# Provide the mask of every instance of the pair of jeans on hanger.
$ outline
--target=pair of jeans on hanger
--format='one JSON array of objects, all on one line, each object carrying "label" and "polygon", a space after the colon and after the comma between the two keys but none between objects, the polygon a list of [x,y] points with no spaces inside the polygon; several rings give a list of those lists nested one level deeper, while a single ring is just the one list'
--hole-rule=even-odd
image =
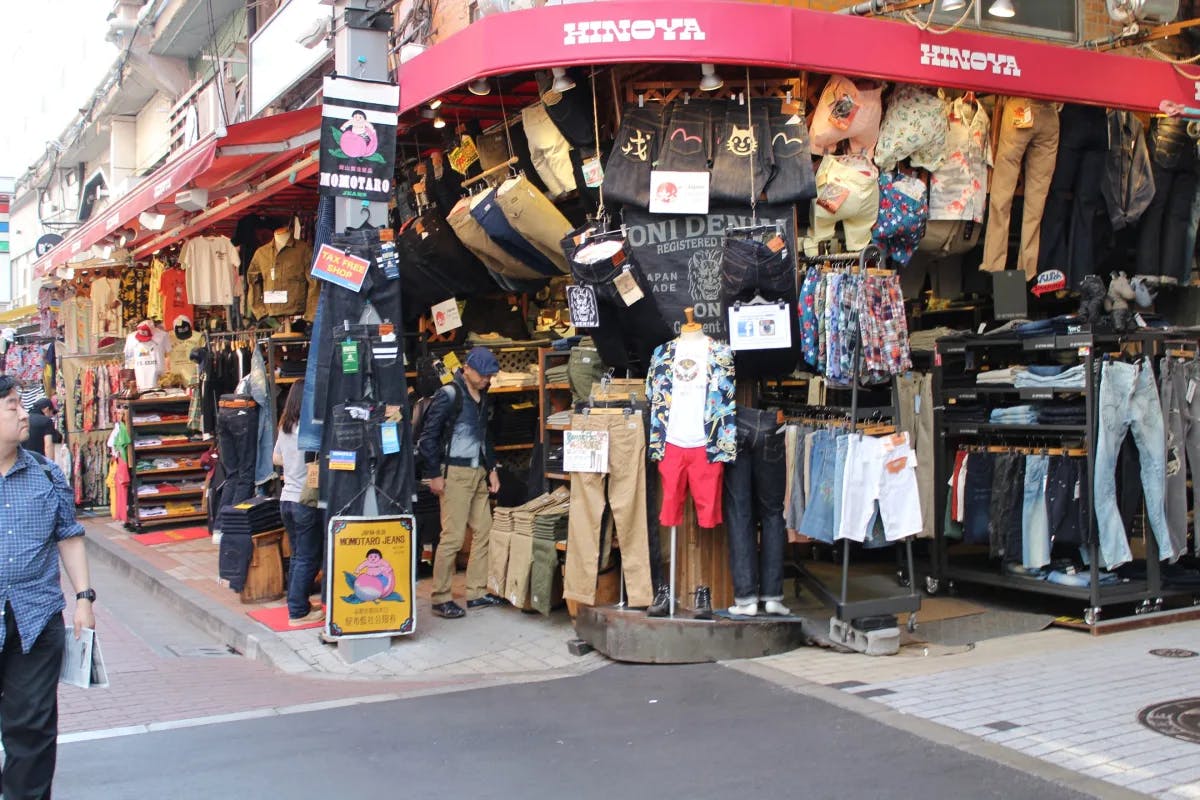
[{"label": "pair of jeans on hanger", "polygon": [[1042,220],[1041,242],[1038,263],[1039,269],[1060,269],[1067,275],[1067,288],[1077,288],[1083,277],[1094,272],[1096,267],[1095,242],[1095,221],[1104,204],[1102,185],[1109,145],[1108,124],[1105,109],[1067,104],[1060,113],[1060,133],[1057,157]]},{"label": "pair of jeans on hanger", "polygon": [[650,197],[650,174],[659,151],[663,124],[661,107],[648,107],[628,106],[623,111],[622,122],[615,138],[613,148],[605,166],[602,188],[604,201],[608,205],[624,204],[648,209]]},{"label": "pair of jeans on hanger", "polygon": [[[326,441],[323,451],[320,481],[329,516],[387,515],[405,513],[410,510],[413,485],[411,448],[402,446],[398,452],[387,454],[383,452],[382,427],[386,421],[386,411],[384,405],[366,401],[341,403],[332,408],[326,429]],[[334,451],[353,454],[353,469],[329,469],[329,455]],[[374,486],[373,499],[370,491]]]},{"label": "pair of jeans on hanger", "polygon": [[1156,275],[1182,283],[1187,281],[1191,272],[1200,213],[1200,158],[1197,154],[1197,143],[1187,132],[1188,123],[1181,119],[1157,119],[1151,134],[1152,171],[1155,190],[1153,199],[1141,218],[1135,273],[1142,275]]},{"label": "pair of jeans on hanger", "polygon": [[726,465],[724,477],[724,518],[729,540],[730,567],[733,579],[735,603],[744,605],[770,600],[783,600],[782,561],[787,538],[783,513],[786,488],[785,436],[780,427],[776,411],[743,407],[737,410],[737,437],[738,459]]},{"label": "pair of jeans on hanger", "polygon": [[726,109],[724,120],[719,126],[713,153],[709,192],[712,201],[750,205],[752,198],[759,198],[772,172],[772,154],[768,109],[761,100],[751,100],[749,106],[729,104]]},{"label": "pair of jeans on hanger", "polygon": [[222,465],[226,476],[221,498],[222,505],[235,505],[254,496],[259,420],[259,409],[250,403],[250,398],[245,398],[246,406],[236,408],[219,408],[217,420],[217,436]]},{"label": "pair of jeans on hanger", "polygon": [[722,314],[728,322],[730,309],[739,303],[746,304],[760,298],[769,303],[785,303],[790,326],[790,347],[735,351],[736,374],[742,378],[782,377],[793,372],[801,358],[801,336],[798,314],[791,312],[797,302],[795,254],[782,238],[769,234],[769,240],[726,238],[723,245],[722,274]]}]

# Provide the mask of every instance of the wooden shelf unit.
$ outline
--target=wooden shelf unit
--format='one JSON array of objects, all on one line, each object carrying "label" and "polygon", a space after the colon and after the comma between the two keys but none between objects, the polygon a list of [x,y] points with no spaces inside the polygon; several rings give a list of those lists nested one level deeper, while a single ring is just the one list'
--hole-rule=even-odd
[{"label": "wooden shelf unit", "polygon": [[[141,398],[134,400],[118,400],[118,407],[131,438],[126,461],[132,466],[128,491],[128,519],[125,524],[127,529],[140,533],[145,527],[207,518],[206,487],[173,492],[149,494],[139,494],[139,487],[149,484],[173,483],[185,480],[194,480],[205,471],[198,465],[145,470],[136,470],[138,459],[164,455],[188,456],[196,458],[212,446],[212,440],[188,440],[155,445],[137,445],[137,438],[153,438],[145,435],[145,429],[150,428],[172,435],[187,434],[187,421],[190,396],[181,396]],[[143,509],[190,498],[198,508],[195,512],[149,516],[143,514]],[[175,420],[135,423],[133,416],[154,411],[180,418]]]}]

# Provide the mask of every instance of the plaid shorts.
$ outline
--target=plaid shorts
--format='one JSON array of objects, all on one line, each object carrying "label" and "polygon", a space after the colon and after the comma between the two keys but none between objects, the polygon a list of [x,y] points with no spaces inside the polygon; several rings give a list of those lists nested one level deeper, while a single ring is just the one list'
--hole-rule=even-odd
[{"label": "plaid shorts", "polygon": [[864,279],[860,309],[860,332],[863,338],[863,381],[867,383],[885,383],[894,375],[911,370],[911,362],[903,298],[898,275],[884,276],[869,276]]}]

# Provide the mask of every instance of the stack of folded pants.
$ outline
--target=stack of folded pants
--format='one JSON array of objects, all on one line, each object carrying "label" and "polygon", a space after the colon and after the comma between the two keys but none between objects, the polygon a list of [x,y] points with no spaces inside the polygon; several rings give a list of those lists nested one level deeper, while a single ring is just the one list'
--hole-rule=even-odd
[{"label": "stack of folded pants", "polygon": [[1038,423],[1038,413],[1036,407],[1029,405],[1019,405],[1006,408],[997,408],[992,410],[989,419],[990,424],[1011,425],[1032,425]]},{"label": "stack of folded pants", "polygon": [[219,527],[224,535],[250,535],[283,527],[279,510],[279,502],[276,498],[256,497],[236,505],[222,508],[219,518]]},{"label": "stack of folded pants", "polygon": [[532,549],[530,577],[530,603],[535,610],[548,617],[562,595],[562,580],[557,551],[557,542],[566,540],[568,533],[568,513],[566,507],[556,506],[559,510],[538,513],[534,518],[532,537]]},{"label": "stack of folded pants", "polygon": [[535,439],[538,425],[538,412],[536,404],[528,402],[505,401],[494,403],[494,416],[491,424],[494,443],[500,445],[527,443]]},{"label": "stack of folded pants", "polygon": [[489,569],[487,583],[487,591],[500,597],[505,594],[510,541],[513,528],[513,515],[514,508],[497,506],[493,511],[492,526],[489,536]]},{"label": "stack of folded pants", "polygon": [[1067,367],[1056,365],[1031,365],[1015,377],[1013,383],[1017,388],[1042,387],[1067,388],[1084,388],[1086,384],[1086,372],[1084,364]]},{"label": "stack of folded pants", "polygon": [[956,404],[947,406],[943,412],[943,418],[947,423],[956,424],[982,423],[988,421],[988,413],[986,409],[977,405],[970,405]]},{"label": "stack of folded pants", "polygon": [[530,586],[533,552],[533,526],[537,514],[560,512],[564,513],[569,499],[569,493],[564,486],[552,493],[546,494],[512,510],[512,529],[509,546],[504,597],[515,607],[525,609],[530,608]]},{"label": "stack of folded pants", "polygon": [[1070,404],[1052,405],[1048,404],[1040,406],[1037,411],[1038,422],[1049,425],[1086,425],[1086,406],[1082,403],[1068,403]]},{"label": "stack of folded pants", "polygon": [[979,372],[976,378],[976,383],[980,385],[1013,385],[1017,376],[1023,372],[1026,368],[1019,366],[1000,369],[995,369]]}]

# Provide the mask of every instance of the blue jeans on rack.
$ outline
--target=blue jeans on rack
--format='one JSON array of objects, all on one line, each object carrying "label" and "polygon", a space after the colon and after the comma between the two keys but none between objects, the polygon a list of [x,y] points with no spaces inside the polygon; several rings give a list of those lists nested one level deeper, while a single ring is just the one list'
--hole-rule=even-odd
[{"label": "blue jeans on rack", "polygon": [[786,488],[785,437],[780,430],[776,412],[744,407],[737,409],[737,459],[726,466],[724,473],[724,516],[729,542],[730,564],[734,587],[735,603],[744,605],[764,600],[783,600],[782,560],[787,537],[783,513]]},{"label": "blue jeans on rack", "polygon": [[1027,568],[1039,568],[1049,563],[1051,545],[1049,531],[1049,521],[1046,502],[1046,483],[1049,461],[1049,455],[1028,455],[1026,459],[1022,516],[1022,565]]},{"label": "blue jeans on rack", "polygon": [[1144,360],[1134,364],[1107,362],[1102,365],[1099,395],[1099,415],[1093,496],[1102,565],[1109,570],[1133,559],[1126,533],[1118,508],[1115,475],[1118,454],[1127,433],[1131,432],[1138,448],[1146,514],[1160,550],[1160,557],[1176,561],[1180,554],[1171,543],[1165,512],[1165,427],[1157,388],[1150,363]]},{"label": "blue jeans on rack", "polygon": [[[328,293],[324,290],[325,282],[321,281],[322,286],[313,322],[308,353],[298,433],[298,448],[303,451],[312,452],[319,451],[322,437],[322,427],[325,409],[315,407],[315,388],[317,380],[317,366],[320,362],[321,356],[319,337],[315,334],[322,329],[328,303]],[[314,253],[319,252],[322,245],[328,243],[333,235],[335,223],[335,205],[332,197],[321,196],[318,203],[315,227]]]},{"label": "blue jeans on rack", "polygon": [[802,535],[823,542],[832,544],[834,540],[834,496],[836,445],[834,432],[829,430],[817,430],[812,441],[810,495],[799,530]]}]

